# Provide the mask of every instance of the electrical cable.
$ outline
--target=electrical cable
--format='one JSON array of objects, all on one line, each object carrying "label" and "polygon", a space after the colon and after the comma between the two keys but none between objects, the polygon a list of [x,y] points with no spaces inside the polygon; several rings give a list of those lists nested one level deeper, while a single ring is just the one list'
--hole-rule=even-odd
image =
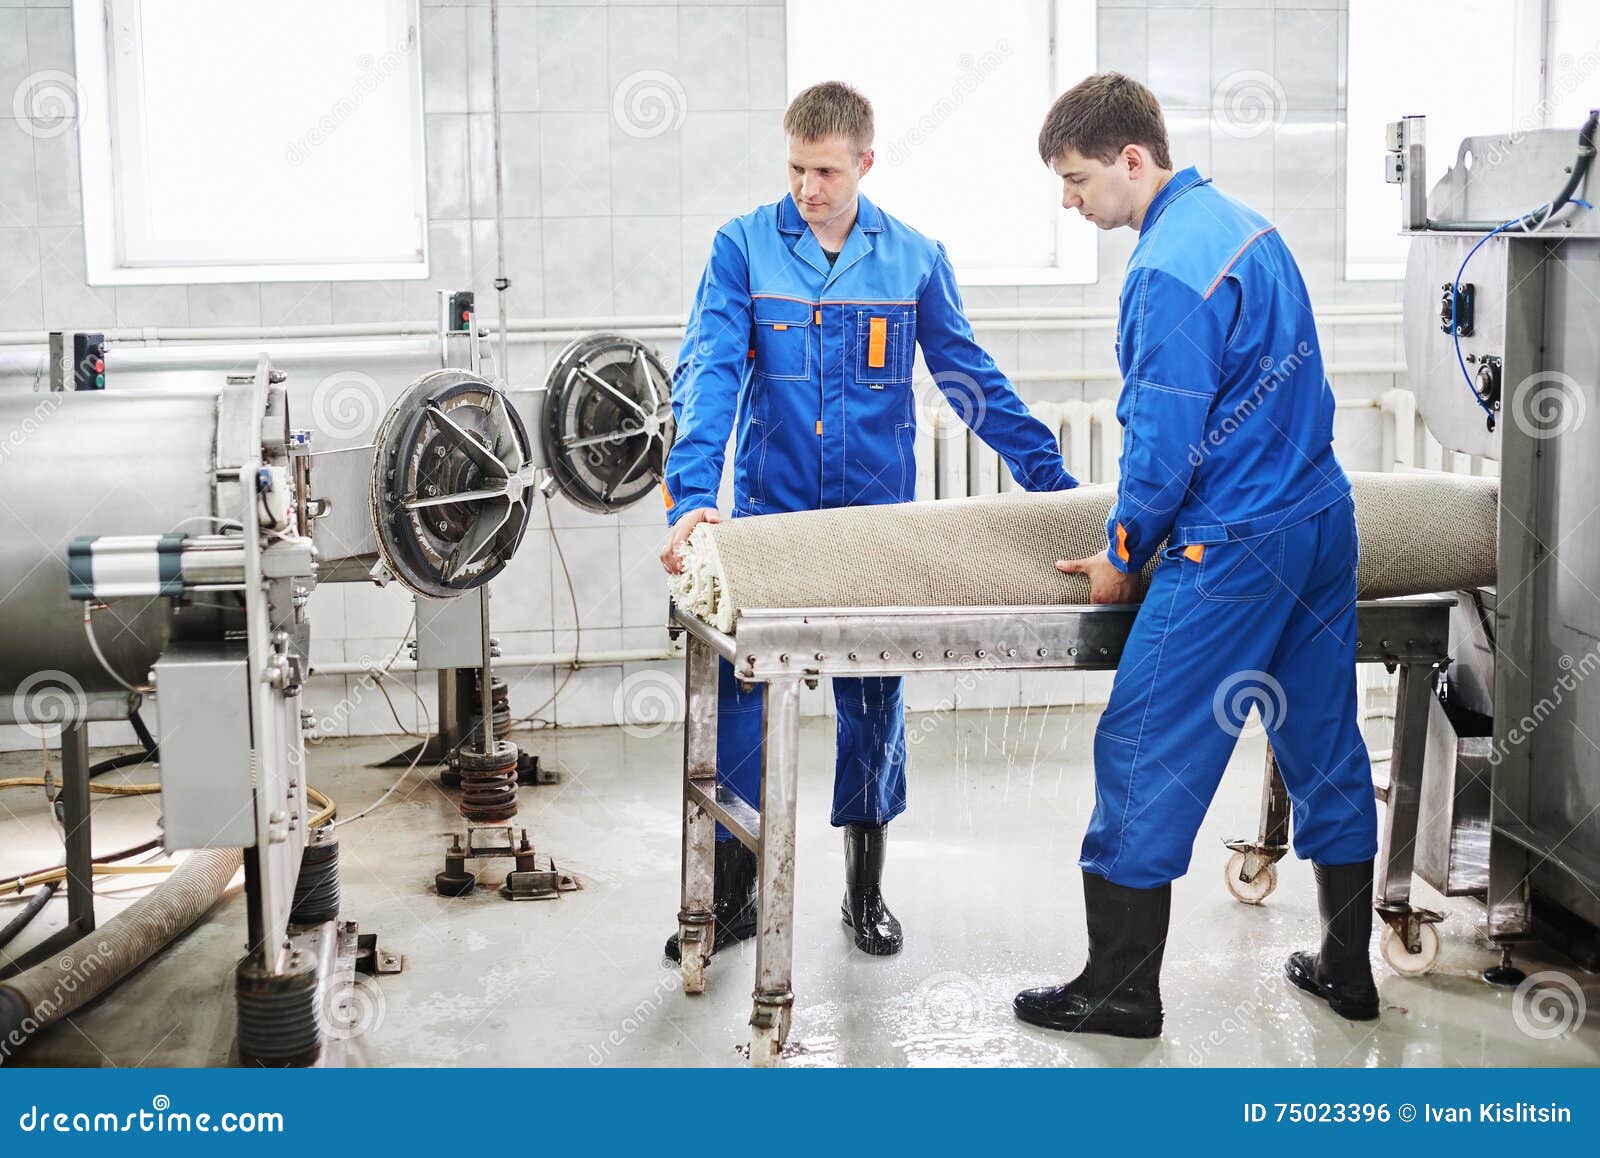
[{"label": "electrical cable", "polygon": [[539,713],[557,700],[581,666],[581,640],[582,632],[581,617],[573,578],[558,535],[554,526],[549,500],[545,504],[545,511],[552,540],[568,589],[574,622],[574,635],[573,660],[560,684],[546,700],[527,714],[514,720],[513,724],[538,722]]},{"label": "electrical cable", "polygon": [[97,606],[105,608],[106,604],[97,604],[93,601],[86,601],[84,606],[83,625],[90,648],[102,667],[111,678],[131,693],[139,696],[155,691],[151,686],[138,687],[126,680],[112,668],[103,653],[95,635],[91,619],[92,611]]}]

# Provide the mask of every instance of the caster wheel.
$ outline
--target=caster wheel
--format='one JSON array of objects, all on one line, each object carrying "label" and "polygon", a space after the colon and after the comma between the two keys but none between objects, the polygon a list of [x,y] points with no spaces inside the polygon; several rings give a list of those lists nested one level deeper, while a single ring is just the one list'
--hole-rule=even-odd
[{"label": "caster wheel", "polygon": [[1380,940],[1380,948],[1383,959],[1394,972],[1403,976],[1419,976],[1429,973],[1436,965],[1440,949],[1440,941],[1435,926],[1429,922],[1419,926],[1419,952],[1412,954],[1394,929],[1385,925]]},{"label": "caster wheel", "polygon": [[464,896],[472,892],[476,884],[475,874],[465,873],[457,875],[444,872],[436,873],[435,882],[435,888],[437,893],[442,896],[457,897]]},{"label": "caster wheel", "polygon": [[[682,992],[693,995],[702,993],[705,989],[708,958],[703,950],[695,949],[683,952],[682,947],[691,944],[684,935],[685,929],[680,926],[680,975]],[[709,925],[705,934],[709,938],[715,934]]]},{"label": "caster wheel", "polygon": [[779,1026],[764,1027],[751,1025],[750,1062],[753,1067],[767,1068],[775,1066],[780,1059],[782,1046]]},{"label": "caster wheel", "polygon": [[1249,905],[1260,905],[1275,890],[1277,883],[1276,864],[1265,864],[1257,872],[1253,880],[1247,881],[1241,878],[1247,854],[1235,851],[1226,862],[1224,876],[1225,885],[1232,896],[1240,902]]}]

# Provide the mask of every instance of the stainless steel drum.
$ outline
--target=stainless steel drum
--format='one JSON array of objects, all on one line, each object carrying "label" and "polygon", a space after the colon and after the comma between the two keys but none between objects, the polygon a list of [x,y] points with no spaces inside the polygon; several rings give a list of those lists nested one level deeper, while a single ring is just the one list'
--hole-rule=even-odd
[{"label": "stainless steel drum", "polygon": [[[83,626],[84,603],[69,599],[68,543],[79,536],[214,532],[217,488],[214,481],[219,419],[219,390],[177,393],[139,392],[30,393],[0,396],[0,635],[0,695],[9,700],[44,694],[47,687],[75,687],[86,694],[126,692],[93,654]],[[216,610],[198,604],[175,610],[171,599],[121,599],[94,613],[94,633],[110,668],[131,684],[144,685],[150,668],[170,638],[213,631]]]}]

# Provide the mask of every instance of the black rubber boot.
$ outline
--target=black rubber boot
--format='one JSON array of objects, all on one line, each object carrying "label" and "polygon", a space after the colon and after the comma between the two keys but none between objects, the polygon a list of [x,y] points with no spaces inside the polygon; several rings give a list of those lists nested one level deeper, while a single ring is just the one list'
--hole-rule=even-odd
[{"label": "black rubber boot", "polygon": [[[712,955],[730,945],[753,937],[757,930],[759,912],[757,899],[758,867],[756,854],[734,839],[716,842],[714,857],[714,928]],[[664,950],[666,956],[675,962],[680,960],[679,935],[674,933],[667,941]]]},{"label": "black rubber boot", "polygon": [[1296,951],[1288,958],[1284,974],[1297,987],[1326,1000],[1335,1013],[1349,1020],[1373,1020],[1379,1017],[1379,999],[1370,965],[1369,951],[1373,914],[1374,867],[1371,861],[1345,865],[1314,865],[1322,930],[1321,952]]},{"label": "black rubber boot", "polygon": [[1133,1038],[1159,1037],[1163,1019],[1159,987],[1159,976],[1169,924],[1171,884],[1151,889],[1126,888],[1095,874],[1083,873],[1088,935],[1088,954],[1085,969],[1076,979],[1061,986],[1026,990],[1016,996],[1013,1005],[1018,1018],[1035,1025],[1070,1032],[1098,1033]]},{"label": "black rubber boot", "polygon": [[856,947],[871,955],[886,956],[899,953],[903,946],[903,932],[900,924],[884,903],[880,887],[886,852],[887,825],[849,824],[845,826],[846,888],[841,908],[843,921],[852,927]]}]

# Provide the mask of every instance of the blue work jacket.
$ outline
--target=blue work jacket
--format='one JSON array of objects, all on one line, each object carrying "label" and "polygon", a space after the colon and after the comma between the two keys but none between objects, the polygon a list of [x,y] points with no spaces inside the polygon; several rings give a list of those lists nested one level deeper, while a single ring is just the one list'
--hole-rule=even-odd
[{"label": "blue work jacket", "polygon": [[959,415],[1005,460],[1018,484],[1035,492],[1073,487],[1054,436],[1027,408],[971,331],[945,248],[858,197],[857,220],[832,266],[789,196],[729,222],[718,231],[697,293],[674,376],[672,402],[677,434],[667,461],[665,483],[669,523],[696,508],[715,507],[729,432],[735,430],[734,515],[757,514],[910,501],[914,496],[917,409],[912,384],[915,349],[920,344],[927,369]]},{"label": "blue work jacket", "polygon": [[1332,450],[1334,397],[1327,381],[1309,295],[1294,259],[1273,225],[1243,203],[1217,190],[1191,166],[1175,174],[1155,197],[1144,218],[1120,296],[1117,354],[1123,382],[1116,413],[1124,428],[1117,502],[1108,521],[1109,557],[1124,572],[1140,569],[1164,538],[1181,547],[1254,537],[1293,525],[1349,495],[1351,486]]}]

